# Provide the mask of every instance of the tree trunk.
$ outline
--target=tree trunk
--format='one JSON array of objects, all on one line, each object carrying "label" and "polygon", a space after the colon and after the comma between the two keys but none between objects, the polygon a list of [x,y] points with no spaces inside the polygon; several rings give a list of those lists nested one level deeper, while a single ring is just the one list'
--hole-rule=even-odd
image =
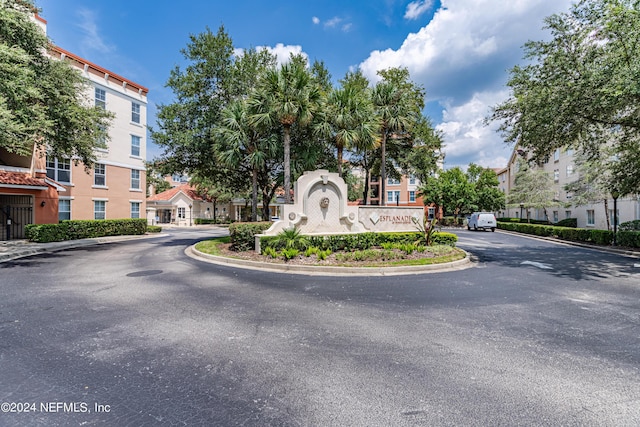
[{"label": "tree trunk", "polygon": [[365,182],[363,192],[363,200],[365,205],[369,205],[368,197],[369,193],[370,175],[370,171],[365,167]]},{"label": "tree trunk", "polygon": [[256,223],[257,219],[257,213],[258,195],[257,193],[258,189],[258,181],[257,183],[258,175],[258,170],[255,166],[252,171],[252,192],[251,221]]},{"label": "tree trunk", "polygon": [[337,165],[337,170],[340,178],[341,176],[342,178],[342,163],[343,153],[343,149],[339,144],[337,147],[337,160],[338,164]]},{"label": "tree trunk", "polygon": [[215,225],[217,223],[216,214],[216,204],[217,199],[213,198],[212,200],[213,204],[213,219]]},{"label": "tree trunk", "polygon": [[290,158],[290,125],[285,125],[284,128],[284,182],[285,200],[285,204],[291,204],[290,190],[291,186],[290,177],[291,173]]},{"label": "tree trunk", "polygon": [[262,202],[263,206],[262,211],[262,220],[265,221],[269,221],[270,219],[270,214],[269,207],[270,197],[268,193],[263,189],[262,196]]},{"label": "tree trunk", "polygon": [[386,145],[387,133],[386,128],[382,131],[381,148],[381,166],[380,170],[381,180],[379,188],[380,188],[380,192],[379,197],[381,206],[385,206],[385,194],[386,172]]},{"label": "tree trunk", "polygon": [[607,230],[611,231],[611,225],[609,212],[608,205],[608,199],[605,198],[604,201],[605,216],[606,220]]}]

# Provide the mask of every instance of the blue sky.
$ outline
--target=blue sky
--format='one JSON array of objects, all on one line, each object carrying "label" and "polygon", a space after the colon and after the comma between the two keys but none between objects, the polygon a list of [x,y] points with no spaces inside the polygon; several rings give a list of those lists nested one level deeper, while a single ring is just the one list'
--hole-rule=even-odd
[{"label": "blue sky", "polygon": [[[286,58],[290,52],[301,52],[311,60],[323,60],[336,82],[350,70],[360,67],[370,80],[375,81],[377,70],[397,66],[407,67],[414,81],[423,85],[428,93],[425,113],[444,134],[445,167],[466,166],[472,162],[486,167],[505,167],[511,150],[491,126],[484,126],[483,121],[490,107],[507,98],[508,69],[522,62],[522,46],[526,41],[549,38],[543,27],[543,17],[569,10],[572,0],[369,0],[282,1],[238,0],[233,2],[198,0],[180,2],[163,0],[153,1],[128,1],[36,0],[42,16],[48,21],[48,36],[59,46],[149,88],[148,125],[155,126],[155,105],[173,102],[172,91],[164,87],[171,69],[184,63],[180,50],[187,45],[190,34],[199,34],[208,26],[214,33],[222,24],[233,40],[236,48],[265,47]],[[148,146],[148,160],[161,151],[150,142]]]}]

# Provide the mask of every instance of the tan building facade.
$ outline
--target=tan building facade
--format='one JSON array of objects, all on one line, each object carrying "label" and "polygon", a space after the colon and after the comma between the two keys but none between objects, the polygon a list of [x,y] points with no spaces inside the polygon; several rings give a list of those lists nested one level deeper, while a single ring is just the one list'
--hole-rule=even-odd
[{"label": "tan building facade", "polygon": [[[60,193],[58,205],[58,219],[100,219],[145,218],[146,214],[146,176],[145,172],[147,117],[147,99],[148,89],[128,79],[118,75],[57,46],[51,46],[49,53],[53,58],[67,61],[79,71],[91,83],[85,97],[87,104],[101,107],[115,114],[108,131],[109,139],[106,143],[106,148],[97,150],[97,164],[88,171],[85,166],[74,159],[59,159],[46,157],[46,176],[61,184],[66,191]],[[35,18],[46,31],[46,21],[39,17]]]}]

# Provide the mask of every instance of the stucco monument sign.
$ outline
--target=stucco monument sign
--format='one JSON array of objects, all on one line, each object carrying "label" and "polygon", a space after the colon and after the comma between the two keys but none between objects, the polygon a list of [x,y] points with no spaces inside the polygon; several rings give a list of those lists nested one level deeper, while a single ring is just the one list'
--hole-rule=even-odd
[{"label": "stucco monument sign", "polygon": [[304,235],[321,235],[372,232],[395,232],[417,231],[414,220],[421,222],[424,214],[423,208],[419,207],[359,206],[350,206],[347,202],[347,186],[343,179],[336,173],[331,173],[326,170],[317,170],[310,172],[306,172],[295,182],[295,203],[283,206],[280,219],[261,235],[256,235],[256,250],[259,250],[259,238],[264,235],[276,235],[285,229],[296,228]]}]

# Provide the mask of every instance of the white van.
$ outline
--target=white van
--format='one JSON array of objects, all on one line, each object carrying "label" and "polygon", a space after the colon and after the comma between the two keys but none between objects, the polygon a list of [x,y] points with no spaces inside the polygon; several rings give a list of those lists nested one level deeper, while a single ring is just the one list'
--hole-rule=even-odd
[{"label": "white van", "polygon": [[493,233],[497,226],[497,222],[494,214],[489,212],[474,212],[469,218],[467,225],[468,230],[476,230],[481,229],[485,230],[490,229]]}]

